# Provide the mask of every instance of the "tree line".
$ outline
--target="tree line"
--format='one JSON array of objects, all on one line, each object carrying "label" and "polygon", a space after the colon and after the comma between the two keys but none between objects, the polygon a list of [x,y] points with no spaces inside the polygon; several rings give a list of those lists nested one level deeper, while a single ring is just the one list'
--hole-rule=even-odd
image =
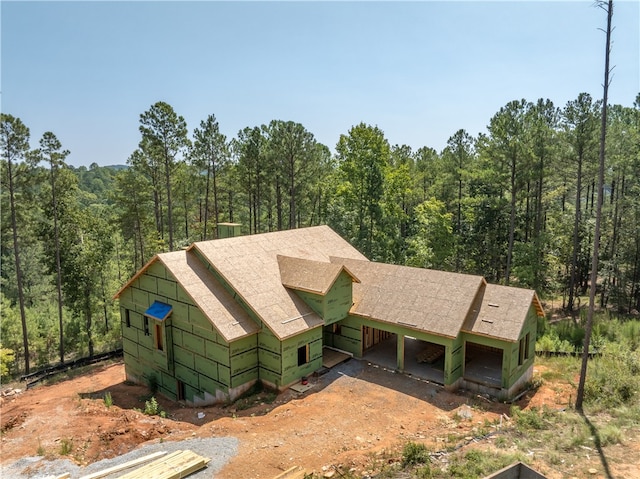
[{"label": "tree line", "polygon": [[[111,298],[115,291],[156,253],[179,249],[195,241],[215,239],[218,222],[238,222],[247,235],[328,223],[371,260],[483,275],[491,282],[534,288],[544,298],[555,298],[567,312],[575,314],[588,287],[593,230],[601,104],[583,92],[560,108],[547,99],[510,101],[489,119],[487,131],[474,136],[462,129],[452,134],[442,152],[426,146],[418,149],[390,143],[380,128],[362,122],[340,136],[333,152],[300,123],[279,120],[242,129],[231,140],[221,133],[216,117],[212,113],[190,132],[184,119],[166,102],[153,103],[139,118],[140,143],[122,167],[70,167],[65,161],[69,153],[52,132],[46,132],[33,149],[28,127],[18,118],[3,113],[1,137],[2,223],[1,265],[2,297],[1,351],[7,374],[46,363],[117,346],[120,341],[119,316]],[[605,189],[598,293],[600,306],[624,314],[640,311],[640,93],[631,107],[611,104],[607,120]]]}]

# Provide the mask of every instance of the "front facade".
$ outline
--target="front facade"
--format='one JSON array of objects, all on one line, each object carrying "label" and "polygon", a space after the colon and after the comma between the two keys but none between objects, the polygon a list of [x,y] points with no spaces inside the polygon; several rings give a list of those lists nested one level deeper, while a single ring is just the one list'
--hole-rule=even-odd
[{"label": "front facade", "polygon": [[[129,380],[152,386],[169,398],[195,404],[208,404],[236,399],[258,380],[279,390],[322,368],[323,348],[334,348],[360,358],[379,358],[398,370],[418,374],[451,389],[462,387],[484,391],[501,398],[511,397],[532,377],[537,316],[543,313],[534,291],[487,284],[481,277],[370,262],[329,227],[308,228],[194,243],[186,250],[157,255],[115,295],[120,301],[126,374]],[[226,225],[227,231],[237,231],[237,227]]]}]

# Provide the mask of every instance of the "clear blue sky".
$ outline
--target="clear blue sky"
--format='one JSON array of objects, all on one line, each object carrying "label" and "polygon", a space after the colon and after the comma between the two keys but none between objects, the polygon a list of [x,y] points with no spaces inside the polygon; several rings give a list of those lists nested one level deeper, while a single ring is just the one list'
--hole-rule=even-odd
[{"label": "clear blue sky", "polygon": [[[415,149],[425,145],[441,151],[450,136],[462,127],[474,136],[485,131],[490,118],[510,100],[548,98],[561,107],[584,91],[601,98],[604,57],[606,14],[589,0],[568,2],[282,2],[1,2],[1,111],[19,117],[30,128],[33,148],[45,131],[53,131],[71,154],[67,161],[74,166],[124,164],[139,142],[139,115],[157,101],[166,101],[186,119],[190,133],[208,114],[215,114],[224,133],[231,139],[240,129],[277,119],[297,121],[333,150],[340,136],[360,121],[380,127],[391,144],[406,144]],[[612,62],[615,66],[609,102],[631,106],[640,88],[640,1],[615,2]]]}]

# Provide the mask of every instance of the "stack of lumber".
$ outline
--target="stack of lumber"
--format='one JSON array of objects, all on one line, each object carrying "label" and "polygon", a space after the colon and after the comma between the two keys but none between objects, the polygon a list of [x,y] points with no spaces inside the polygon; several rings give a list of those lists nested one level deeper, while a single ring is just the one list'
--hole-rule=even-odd
[{"label": "stack of lumber", "polygon": [[306,476],[306,471],[302,468],[298,466],[294,466],[275,477],[274,479],[304,479]]},{"label": "stack of lumber", "polygon": [[177,451],[134,470],[119,477],[119,479],[180,479],[185,477],[192,473],[204,468],[210,460],[186,449],[185,451]]}]

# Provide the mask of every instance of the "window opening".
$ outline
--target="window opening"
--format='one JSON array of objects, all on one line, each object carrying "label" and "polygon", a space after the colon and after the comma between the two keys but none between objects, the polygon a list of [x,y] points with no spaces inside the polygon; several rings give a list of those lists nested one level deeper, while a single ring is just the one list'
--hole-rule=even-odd
[{"label": "window opening", "polygon": [[149,328],[149,318],[145,316],[144,317],[143,326],[144,330],[144,334],[145,336],[149,336],[150,335]]},{"label": "window opening", "polygon": [[130,319],[130,310],[126,309],[124,310],[125,322],[126,327],[130,327],[131,326]]},{"label": "window opening", "polygon": [[155,339],[156,349],[160,351],[163,351],[163,343],[162,332],[162,328],[161,324],[155,324]]},{"label": "window opening", "polygon": [[300,366],[309,362],[309,343],[298,348],[298,366]]}]

